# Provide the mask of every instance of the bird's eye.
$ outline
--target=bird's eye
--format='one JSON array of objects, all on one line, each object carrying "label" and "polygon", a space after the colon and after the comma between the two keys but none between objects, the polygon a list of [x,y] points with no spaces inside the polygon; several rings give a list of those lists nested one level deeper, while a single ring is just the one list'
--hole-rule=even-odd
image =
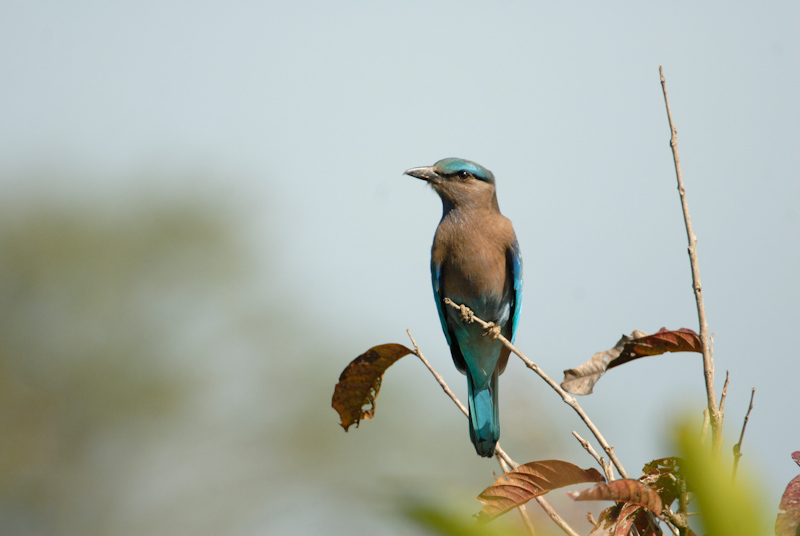
[{"label": "bird's eye", "polygon": [[470,173],[468,171],[464,170],[461,171],[457,173],[460,179],[465,180],[469,178],[470,177]]}]

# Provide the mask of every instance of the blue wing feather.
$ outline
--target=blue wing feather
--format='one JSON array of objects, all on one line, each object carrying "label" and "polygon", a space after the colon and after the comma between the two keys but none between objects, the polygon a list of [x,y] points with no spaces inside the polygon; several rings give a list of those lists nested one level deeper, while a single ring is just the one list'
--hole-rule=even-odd
[{"label": "blue wing feather", "polygon": [[507,253],[510,266],[511,275],[513,279],[514,301],[511,305],[511,335],[510,339],[513,344],[519,319],[520,310],[521,310],[523,278],[522,271],[522,260],[518,241],[515,239]]},{"label": "blue wing feather", "polygon": [[455,366],[460,372],[465,373],[467,367],[458,341],[455,334],[449,325],[445,313],[444,297],[441,292],[441,277],[442,279],[441,266],[431,260],[431,270],[433,290],[442,329],[446,338]]},{"label": "blue wing feather", "polygon": [[432,260],[431,263],[431,270],[433,290],[438,313],[442,328],[447,340],[448,346],[452,345],[451,337],[450,335],[443,308],[444,307],[443,298],[440,291],[441,285],[441,266]]}]

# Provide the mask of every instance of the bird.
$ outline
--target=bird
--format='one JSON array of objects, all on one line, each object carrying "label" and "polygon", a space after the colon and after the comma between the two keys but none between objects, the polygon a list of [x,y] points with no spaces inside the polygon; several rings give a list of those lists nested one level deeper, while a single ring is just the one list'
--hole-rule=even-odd
[{"label": "bird", "polygon": [[[478,455],[492,458],[500,433],[498,407],[498,378],[507,365],[510,352],[496,337],[497,332],[513,343],[518,323],[522,297],[522,260],[519,245],[511,221],[501,214],[497,199],[494,174],[475,162],[458,158],[445,158],[430,166],[410,168],[403,174],[426,181],[440,197],[443,207],[443,214],[436,230],[432,246],[430,267],[435,300],[441,324],[456,368],[467,377],[470,438]],[[465,323],[459,310],[445,304],[445,298],[469,308],[477,317],[493,324],[494,335],[476,323]]]}]

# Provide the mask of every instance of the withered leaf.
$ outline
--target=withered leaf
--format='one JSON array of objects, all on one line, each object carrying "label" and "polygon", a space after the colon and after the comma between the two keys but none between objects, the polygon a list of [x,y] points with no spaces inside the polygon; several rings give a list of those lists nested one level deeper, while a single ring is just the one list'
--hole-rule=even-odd
[{"label": "withered leaf", "polygon": [[662,504],[668,506],[677,499],[680,493],[680,486],[679,481],[683,478],[680,467],[683,459],[676,457],[668,457],[654,460],[645,465],[642,470],[643,476],[638,480],[648,485],[658,493],[662,500]]},{"label": "withered leaf", "polygon": [[621,503],[605,508],[600,514],[597,522],[588,536],[613,536],[619,515],[622,507]]},{"label": "withered leaf", "polygon": [[645,484],[633,479],[625,479],[621,480],[616,480],[607,484],[603,483],[598,484],[591,488],[581,492],[576,492],[567,494],[575,500],[610,500],[631,503],[648,508],[657,515],[660,515],[662,510],[662,502],[660,497],[657,492]]},{"label": "withered leaf", "polygon": [[[628,503],[618,503],[613,506],[607,508],[600,513],[599,520],[594,526],[588,536],[629,536],[632,524],[636,526],[638,533],[642,536],[662,536],[661,532],[657,532],[651,525],[646,515],[646,510],[639,506]],[[686,536],[695,536],[693,532],[689,530]]]},{"label": "withered leaf", "polygon": [[[775,532],[776,536],[796,536],[800,531],[800,475],[789,482],[781,499],[775,526]],[[792,457],[797,464],[800,465],[800,451],[792,452]]]},{"label": "withered leaf", "polygon": [[485,489],[476,499],[485,504],[478,515],[478,523],[486,523],[496,518],[536,497],[555,489],[575,484],[591,482],[605,482],[604,476],[594,468],[582,469],[568,462],[557,460],[547,460],[543,461],[530,462],[504,474],[496,480],[494,484]]},{"label": "withered leaf", "polygon": [[[340,425],[347,431],[352,424],[358,425],[362,419],[368,420],[373,418],[375,407],[375,401],[379,392],[383,375],[388,368],[399,359],[414,352],[401,344],[390,343],[373,347],[352,361],[343,371],[335,388],[332,399],[332,407],[339,413],[341,421]],[[362,409],[366,405],[370,406],[366,409]]]},{"label": "withered leaf", "polygon": [[642,507],[633,503],[628,502],[623,505],[618,517],[619,518],[612,536],[627,536],[631,528],[639,515],[643,513]]},{"label": "withered leaf", "polygon": [[592,393],[594,385],[607,370],[642,357],[662,354],[668,352],[701,352],[699,336],[692,330],[683,328],[673,331],[663,328],[656,333],[652,335],[636,330],[629,336],[624,334],[612,349],[595,353],[590,360],[572,369],[564,370],[564,379],[560,385],[565,391],[578,395],[587,395]]}]

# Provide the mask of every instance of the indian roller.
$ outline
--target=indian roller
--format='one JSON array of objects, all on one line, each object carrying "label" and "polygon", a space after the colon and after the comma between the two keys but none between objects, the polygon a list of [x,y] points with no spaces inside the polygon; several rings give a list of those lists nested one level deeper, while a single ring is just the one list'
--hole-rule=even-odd
[{"label": "indian roller", "polygon": [[457,158],[445,158],[428,167],[418,167],[407,170],[405,174],[428,182],[440,197],[443,205],[443,214],[433,240],[431,260],[431,272],[434,295],[442,328],[450,348],[455,367],[467,377],[470,437],[479,456],[492,457],[499,437],[498,394],[498,377],[505,369],[510,352],[494,337],[478,324],[463,322],[459,311],[443,303],[445,298],[466,306],[478,317],[494,324],[495,333],[501,333],[510,341],[514,340],[520,312],[522,287],[522,263],[519,246],[510,220],[501,214],[496,196],[495,179],[491,172],[477,163]]}]

